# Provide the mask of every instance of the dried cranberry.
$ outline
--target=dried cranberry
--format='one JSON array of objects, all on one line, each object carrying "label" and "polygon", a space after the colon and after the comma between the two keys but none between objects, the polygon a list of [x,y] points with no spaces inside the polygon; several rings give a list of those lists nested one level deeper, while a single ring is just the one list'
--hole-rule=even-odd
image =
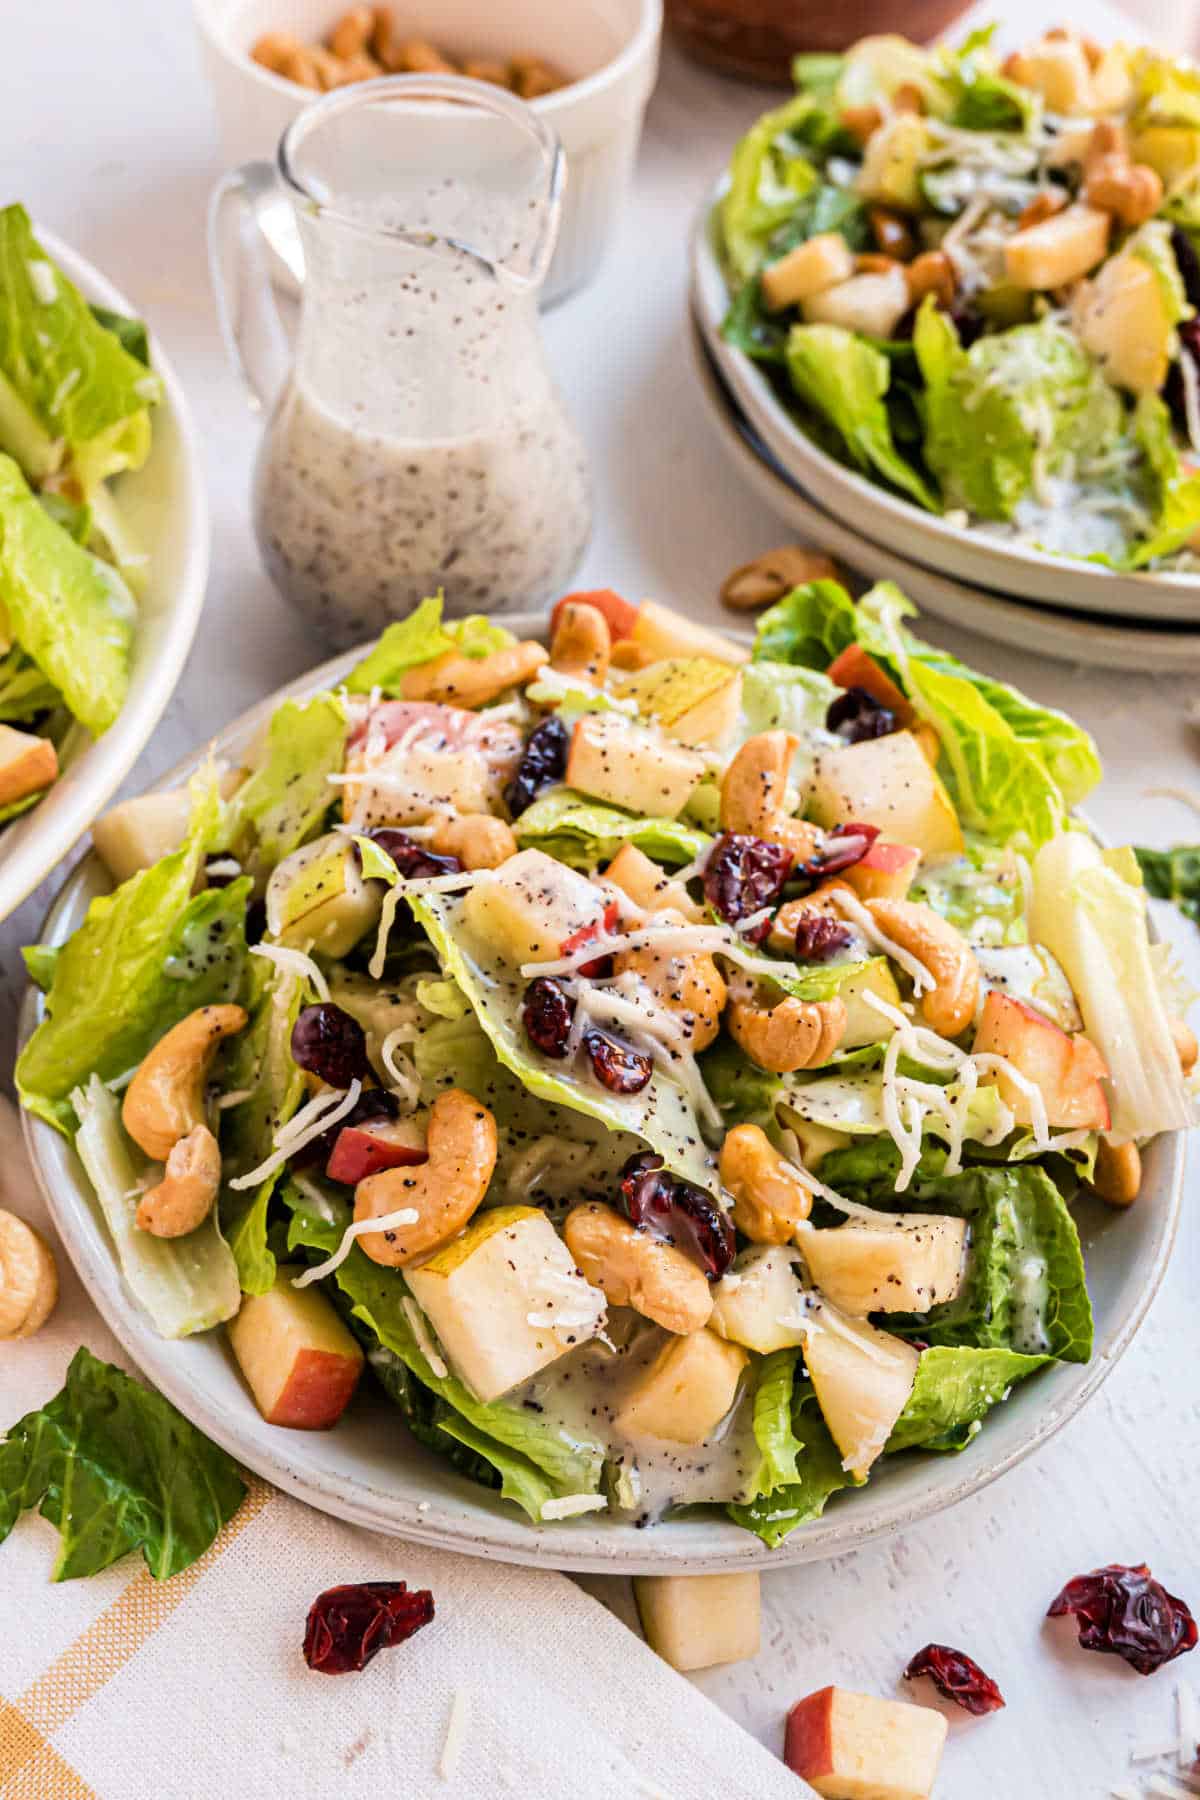
[{"label": "dried cranberry", "polygon": [[818,880],[843,872],[861,860],[879,836],[880,828],[872,824],[855,822],[837,826],[827,834],[820,848],[797,872]]},{"label": "dried cranberry", "polygon": [[1189,235],[1180,225],[1174,225],[1171,232],[1171,245],[1183,284],[1187,300],[1194,307],[1200,308],[1200,259]]},{"label": "dried cranberry", "polygon": [[205,859],[204,872],[206,886],[210,889],[217,889],[227,887],[242,874],[241,865],[227,853],[209,856]]},{"label": "dried cranberry", "polygon": [[997,1685],[970,1656],[948,1646],[930,1643],[914,1655],[903,1672],[904,1680],[912,1680],[921,1676],[929,1676],[942,1695],[977,1717],[1004,1708],[1005,1702]]},{"label": "dried cranberry", "polygon": [[582,1041],[596,1079],[611,1092],[624,1095],[637,1093],[646,1087],[651,1078],[653,1067],[651,1059],[647,1056],[597,1030],[585,1032]]},{"label": "dried cranberry", "polygon": [[461,871],[463,865],[457,857],[447,854],[436,854],[397,828],[379,827],[364,833],[393,859],[401,879],[424,879]]},{"label": "dried cranberry", "polygon": [[505,790],[505,799],[511,814],[514,818],[526,809],[544,788],[562,781],[565,773],[569,740],[566,726],[553,714],[536,727],[527,742],[516,772]]},{"label": "dried cranberry", "polygon": [[318,1163],[324,1166],[332,1153],[337,1139],[343,1128],[383,1119],[393,1120],[399,1117],[399,1102],[393,1094],[383,1088],[364,1088],[352,1109],[325,1132],[307,1142],[290,1160],[293,1167],[302,1169]]},{"label": "dried cranberry", "polygon": [[556,1059],[564,1057],[575,1008],[558,982],[546,977],[539,977],[530,983],[525,993],[522,1011],[522,1017],[526,1032],[534,1046],[545,1055]]},{"label": "dried cranberry", "polygon": [[260,898],[250,900],[246,910],[245,925],[245,934],[247,945],[253,945],[261,942],[267,931],[267,917],[265,900]]},{"label": "dried cranberry", "polygon": [[1082,1648],[1119,1656],[1140,1673],[1146,1676],[1180,1655],[1191,1651],[1197,1645],[1197,1625],[1187,1604],[1169,1593],[1153,1578],[1147,1565],[1108,1565],[1070,1580],[1048,1608],[1048,1618],[1072,1614],[1079,1620],[1078,1640]]},{"label": "dried cranberry", "polygon": [[731,1265],[736,1251],[735,1231],[729,1218],[706,1190],[665,1170],[662,1155],[645,1152],[631,1156],[620,1173],[620,1187],[630,1219],[638,1227],[681,1249],[700,1265],[711,1282],[719,1279]]},{"label": "dried cranberry", "polygon": [[320,1594],[308,1612],[303,1648],[304,1659],[310,1668],[330,1675],[362,1670],[379,1651],[402,1643],[434,1618],[434,1601],[429,1590],[408,1590],[405,1582],[381,1581],[336,1586]]},{"label": "dried cranberry", "polygon": [[[791,872],[794,857],[785,847],[747,835],[725,833],[716,839],[705,865],[703,879],[706,898],[722,919],[732,924],[776,903]],[[747,934],[753,942],[761,942],[769,930],[769,921],[763,921],[762,926]]]},{"label": "dried cranberry", "polygon": [[827,729],[852,744],[889,735],[897,730],[896,714],[863,688],[851,685],[832,701],[827,711],[825,723]]},{"label": "dried cranberry", "polygon": [[300,1012],[291,1034],[291,1054],[297,1065],[334,1088],[347,1089],[354,1079],[365,1080],[369,1072],[365,1033],[358,1021],[336,1004],[327,1001],[305,1007]]},{"label": "dried cranberry", "polygon": [[809,962],[823,962],[849,947],[853,940],[852,934],[846,925],[826,914],[810,912],[801,914],[797,922],[795,938],[796,955],[799,960]]},{"label": "dried cranberry", "polygon": [[1164,397],[1181,432],[1185,437],[1189,435],[1187,389],[1182,367],[1185,356],[1191,362],[1193,373],[1200,374],[1200,318],[1192,318],[1178,324],[1176,328],[1179,346],[1179,357],[1171,363],[1163,390]]}]

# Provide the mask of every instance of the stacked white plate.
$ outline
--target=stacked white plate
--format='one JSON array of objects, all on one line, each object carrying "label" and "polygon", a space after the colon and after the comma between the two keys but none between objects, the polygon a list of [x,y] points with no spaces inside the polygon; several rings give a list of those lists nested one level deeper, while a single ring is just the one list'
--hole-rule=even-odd
[{"label": "stacked white plate", "polygon": [[1200,669],[1200,575],[1127,573],[1007,544],[928,513],[838,463],[809,437],[778,395],[765,369],[725,341],[720,330],[730,299],[709,230],[715,192],[706,202],[693,230],[691,265],[693,348],[707,410],[729,454],[764,498],[797,533],[871,579],[894,579],[925,609],[988,638],[1067,659],[1110,667],[1179,672]]}]

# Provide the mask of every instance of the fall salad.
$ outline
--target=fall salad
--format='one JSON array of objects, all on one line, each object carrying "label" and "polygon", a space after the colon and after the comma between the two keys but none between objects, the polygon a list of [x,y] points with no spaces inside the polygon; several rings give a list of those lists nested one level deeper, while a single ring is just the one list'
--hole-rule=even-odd
[{"label": "fall salad", "polygon": [[798,56],[795,97],[759,118],[736,146],[712,223],[732,298],[723,335],[764,366],[809,435],[834,457],[919,506],[1008,542],[1128,569],[1192,566],[1200,522],[1200,68],[1152,49],[1098,45],[1068,29],[1052,29],[1001,62],[984,30],[957,47],[923,49],[895,35],[866,38],[843,56]]},{"label": "fall salad", "polygon": [[659,605],[596,591],[559,602],[545,649],[481,618],[445,623],[436,599],[389,629],[338,689],[282,702],[238,769],[206,764],[186,788],[125,802],[96,824],[95,843],[115,882],[65,944],[26,952],[46,1004],[17,1066],[23,1104],[75,1140],[132,1294],[166,1337],[222,1327],[263,1417],[284,1428],[333,1426],[368,1369],[419,1439],[542,1523],[594,1511],[647,1522],[684,1505],[714,1505],[773,1545],[896,1453],[964,1449],[1015,1384],[1058,1359],[1086,1361],[1093,1328],[1073,1204],[1086,1189],[1127,1206],[1140,1187],[1139,1143],[1189,1123],[1195,1045],[1167,953],[1151,941],[1134,852],[1102,850],[1070,815],[1101,774],[1086,732],[919,640],[904,596],[885,584],[856,602],[833,580],[797,587],[762,617],[752,651]]},{"label": "fall salad", "polygon": [[109,483],[111,476],[143,465],[151,446],[151,411],[161,398],[161,382],[150,366],[147,334],[140,322],[90,305],[37,241],[23,206],[0,207],[0,826],[34,806],[58,775],[60,749],[74,722],[95,736],[111,727],[124,704],[144,561]]}]

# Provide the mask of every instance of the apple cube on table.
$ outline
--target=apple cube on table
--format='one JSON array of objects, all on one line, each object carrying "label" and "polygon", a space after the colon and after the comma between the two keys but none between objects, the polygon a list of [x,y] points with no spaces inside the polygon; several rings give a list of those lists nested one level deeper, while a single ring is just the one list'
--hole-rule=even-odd
[{"label": "apple cube on table", "polygon": [[824,1800],[930,1800],[948,1728],[946,1719],[939,1712],[907,1702],[885,1700],[829,1686],[798,1701],[788,1715],[785,1745],[786,1766],[809,1783]]},{"label": "apple cube on table", "polygon": [[244,1296],[240,1311],[228,1326],[229,1341],[261,1414],[268,1423],[305,1429],[322,1429],[334,1424],[348,1405],[359,1380],[364,1362],[363,1352],[326,1297],[314,1287],[299,1289],[291,1284],[299,1268],[279,1268],[273,1288],[261,1295]]},{"label": "apple cube on table", "polygon": [[645,1638],[650,1647],[673,1668],[685,1672],[752,1658],[760,1646],[760,1583],[757,1571],[711,1575],[634,1577],[634,1593]]}]

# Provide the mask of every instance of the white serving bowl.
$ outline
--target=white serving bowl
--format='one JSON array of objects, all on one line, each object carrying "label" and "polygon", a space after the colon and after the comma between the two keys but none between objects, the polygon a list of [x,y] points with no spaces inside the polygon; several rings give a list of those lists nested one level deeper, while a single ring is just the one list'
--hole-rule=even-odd
[{"label": "white serving bowl", "polygon": [[[89,1182],[67,1139],[28,1114],[23,1126],[37,1178],[63,1243],[105,1321],[133,1360],[182,1413],[248,1467],[297,1497],[337,1517],[405,1539],[499,1560],[582,1572],[691,1573],[784,1566],[841,1553],[905,1527],[970,1496],[1041,1446],[1085,1404],[1129,1345],[1165,1272],[1179,1217],[1185,1150],[1183,1135],[1159,1139],[1144,1151],[1144,1185],[1136,1206],[1120,1212],[1091,1201],[1077,1210],[1096,1322],[1096,1343],[1088,1365],[1055,1365],[1020,1385],[960,1456],[908,1455],[886,1460],[863,1491],[836,1496],[824,1518],[795,1530],[776,1551],[721,1517],[684,1517],[644,1531],[630,1522],[588,1516],[537,1527],[493,1494],[460,1476],[409,1437],[398,1410],[376,1395],[364,1394],[330,1433],[286,1430],[264,1423],[239,1373],[223,1331],[172,1342],[159,1338],[125,1287]],[[263,728],[279,701],[338,683],[363,653],[359,650],[333,659],[257,706],[216,738],[215,753],[235,762]],[[43,936],[59,944],[80,924],[90,899],[111,886],[95,854],[82,861],[53,906]],[[41,1016],[42,996],[30,988],[19,1020],[22,1044]],[[504,622],[523,635],[545,635],[544,618],[520,614]],[[163,787],[179,785],[204,758],[202,750],[162,779]]]},{"label": "white serving bowl", "polygon": [[[663,0],[476,0],[394,0],[393,12],[406,37],[424,38],[447,52],[501,58],[521,51],[542,56],[574,77],[569,86],[530,103],[558,135],[566,153],[569,170],[558,244],[544,291],[544,303],[554,302],[589,280],[598,267],[627,198],[645,108],[657,76]],[[260,36],[273,31],[289,33],[306,43],[319,41],[348,7],[337,0],[193,0],[205,63],[214,94],[224,155],[231,166],[253,158],[271,158],[283,131],[314,96],[254,62],[248,52]]]},{"label": "white serving bowl", "polygon": [[837,461],[818,445],[779,397],[763,367],[724,340],[720,329],[731,299],[713,240],[711,212],[724,189],[724,176],[705,201],[695,221],[691,240],[691,293],[695,314],[717,367],[742,410],[787,474],[827,511],[858,534],[942,574],[1025,601],[1149,621],[1200,624],[1200,575],[1178,573],[1124,573],[1083,561],[1011,545],[927,511]]},{"label": "white serving bowl", "polygon": [[[122,782],[152,734],[176,686],[196,630],[204,598],[209,562],[208,510],[199,443],[180,383],[158,341],[151,337],[152,364],[163,385],[163,400],[153,413],[152,449],[144,467],[116,478],[122,515],[150,557],[132,654],[129,690],[120,714],[108,731],[94,741],[79,725],[72,728],[61,750],[62,774],[38,804],[0,832],[0,920],[8,916],[61,862]],[[38,241],[90,302],[136,317],[140,309],[83,259],[47,231],[37,228]]]}]

